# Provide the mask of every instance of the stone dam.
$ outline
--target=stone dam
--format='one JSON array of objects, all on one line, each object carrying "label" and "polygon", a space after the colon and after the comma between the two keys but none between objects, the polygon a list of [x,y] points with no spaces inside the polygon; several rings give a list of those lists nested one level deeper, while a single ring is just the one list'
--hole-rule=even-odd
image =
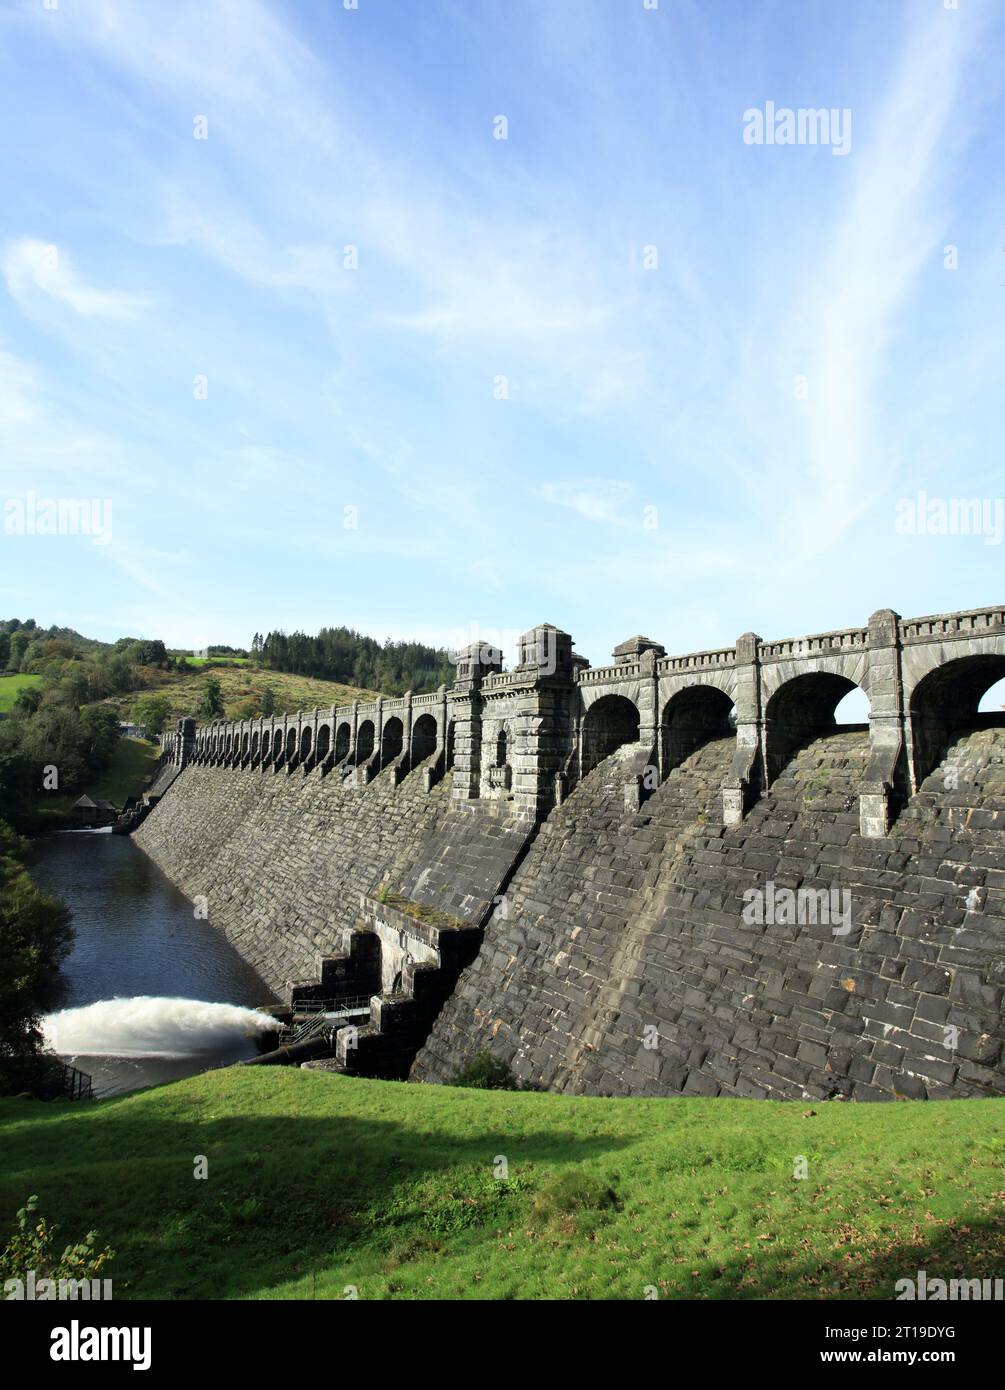
[{"label": "stone dam", "polygon": [[[353,1073],[442,1083],[486,1049],[532,1085],[571,1093],[881,1100],[1005,1094],[1005,716],[978,710],[983,693],[1005,676],[1005,607],[905,620],[883,609],[863,627],[769,643],[748,632],[732,647],[675,657],[643,636],[621,643],[610,666],[592,668],[565,633],[545,623],[525,634],[512,671],[494,648],[476,643],[458,656],[455,684],[437,691],[239,723],[184,720],[171,735],[134,839],[286,1000],[326,1007],[353,996],[369,998],[369,1022],[336,1035],[335,1065]],[[869,702],[868,724],[837,725],[834,709],[857,686]]]}]

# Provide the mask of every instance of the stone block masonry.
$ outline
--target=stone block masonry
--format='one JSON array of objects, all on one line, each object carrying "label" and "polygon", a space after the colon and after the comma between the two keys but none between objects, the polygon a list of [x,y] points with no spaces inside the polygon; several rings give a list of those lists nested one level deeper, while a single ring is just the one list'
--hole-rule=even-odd
[{"label": "stone block masonry", "polygon": [[[485,1046],[533,1083],[566,1091],[868,1099],[1001,1094],[1005,955],[1005,728],[977,710],[983,692],[1005,675],[1005,608],[992,608],[909,620],[882,609],[863,627],[771,643],[748,632],[732,647],[676,657],[641,635],[617,646],[611,666],[592,669],[561,631],[545,623],[525,634],[512,672],[493,649],[474,646],[460,656],[454,686],[430,693],[236,724],[184,722],[164,744],[174,772],[135,837],[189,896],[205,895],[210,915],[278,992],[375,989],[365,1054],[387,1073],[443,1082]],[[460,922],[480,950],[462,965],[380,916],[381,891]],[[869,725],[838,728],[834,708],[856,685],[869,699]]]}]

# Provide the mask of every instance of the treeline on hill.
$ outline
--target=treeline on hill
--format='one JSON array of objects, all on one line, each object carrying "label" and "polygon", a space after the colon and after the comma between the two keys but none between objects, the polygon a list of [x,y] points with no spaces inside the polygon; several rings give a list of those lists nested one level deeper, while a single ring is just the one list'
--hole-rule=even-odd
[{"label": "treeline on hill", "polygon": [[302,633],[269,632],[264,638],[256,632],[252,645],[252,656],[274,670],[331,680],[389,695],[403,694],[407,690],[419,693],[436,689],[439,685],[452,683],[455,669],[446,651],[414,642],[396,642],[388,639],[382,644],[347,627],[322,628],[315,637]]},{"label": "treeline on hill", "polygon": [[120,725],[114,709],[101,703],[106,697],[144,688],[156,671],[170,668],[173,663],[162,642],[125,638],[113,645],[96,643],[66,629],[39,629],[34,620],[0,620],[0,672],[37,678],[21,688],[7,717],[0,721],[0,801],[5,817],[19,830],[35,829],[39,801],[44,792],[78,792],[110,763],[118,738]]}]

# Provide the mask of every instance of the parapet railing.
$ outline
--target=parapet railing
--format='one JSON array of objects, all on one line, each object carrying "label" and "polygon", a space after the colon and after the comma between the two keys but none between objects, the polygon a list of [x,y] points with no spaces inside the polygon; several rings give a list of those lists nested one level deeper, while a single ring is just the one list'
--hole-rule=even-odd
[{"label": "parapet railing", "polygon": [[[254,732],[257,727],[268,727],[273,737],[281,728],[284,732],[283,753],[285,757],[287,732],[320,717],[340,726],[353,720],[354,714],[358,724],[386,711],[400,712],[409,705],[408,695],[302,711],[272,718],[265,726],[265,717],[243,721],[216,721],[220,735],[229,730]],[[903,645],[1005,630],[1005,605],[896,621],[899,639]],[[808,636],[757,642],[757,658],[762,662],[798,659],[837,652],[856,652],[868,649],[869,627],[857,627]],[[736,647],[730,647],[657,658],[655,672],[660,675],[736,666]],[[636,680],[644,673],[641,661],[631,661],[599,667],[579,667],[572,678],[579,687]],[[483,691],[502,691],[534,681],[534,670],[494,672],[483,680]],[[430,708],[451,697],[448,687],[442,686],[437,690],[410,696],[411,708]],[[173,748],[175,734],[161,736],[165,747]]]},{"label": "parapet railing", "polygon": [[767,643],[759,643],[758,654],[762,661],[796,658],[837,650],[864,649],[868,644],[868,628],[857,628],[790,639],[784,639]]},{"label": "parapet railing", "polygon": [[906,643],[1001,628],[1005,628],[1005,606],[974,610],[947,615],[935,615],[903,621],[900,625],[901,640]]},{"label": "parapet railing", "polygon": [[657,662],[657,671],[662,674],[694,669],[703,669],[735,665],[736,655],[735,646],[730,648],[706,651],[680,656],[669,656],[660,658]]}]

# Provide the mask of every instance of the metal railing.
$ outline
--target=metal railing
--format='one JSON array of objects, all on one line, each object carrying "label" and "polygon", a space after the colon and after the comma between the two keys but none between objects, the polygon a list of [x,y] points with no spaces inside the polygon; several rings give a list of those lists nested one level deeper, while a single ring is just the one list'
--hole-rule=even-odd
[{"label": "metal railing", "polygon": [[355,1014],[369,1013],[371,995],[338,998],[298,1000],[291,1005],[295,1013],[314,1014],[323,1014],[329,1017],[340,1017]]}]

